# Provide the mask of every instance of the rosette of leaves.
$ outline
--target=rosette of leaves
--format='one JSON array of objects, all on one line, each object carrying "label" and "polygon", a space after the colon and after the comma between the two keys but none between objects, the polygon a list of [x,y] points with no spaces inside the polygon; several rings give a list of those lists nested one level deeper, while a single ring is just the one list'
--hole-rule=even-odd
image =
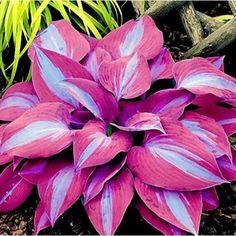
[{"label": "rosette of leaves", "polygon": [[69,22],[73,23],[78,28],[88,34],[94,35],[97,39],[102,37],[100,36],[117,27],[119,19],[122,19],[121,12],[116,0],[107,1],[95,0],[97,1],[88,0],[84,1],[80,0],[74,1],[64,0],[66,1],[48,0],[37,1],[25,0],[13,1],[5,0],[0,1],[0,58],[1,80],[5,80],[4,84],[8,87],[13,83],[14,79],[18,80],[29,80],[31,75],[30,70],[27,77],[27,70],[24,78],[19,78],[17,73],[20,69],[19,66],[20,60],[27,50],[35,37],[38,31],[47,27],[51,23],[52,19],[59,18],[63,18]]},{"label": "rosette of leaves", "polygon": [[[197,58],[174,62],[167,48],[163,48],[163,37],[152,19],[146,16],[136,21],[132,19],[100,40],[80,34],[67,21],[56,21],[38,35],[30,48],[28,53],[32,63],[32,82],[24,82],[13,85],[4,94],[0,102],[0,120],[6,122],[0,126],[0,162],[3,170],[0,175],[0,212],[8,212],[20,206],[31,193],[33,186],[37,186],[40,202],[35,213],[35,233],[54,224],[63,213],[83,196],[83,205],[90,220],[99,234],[104,235],[114,234],[132,200],[143,219],[165,235],[173,235],[189,233],[198,234],[201,213],[218,207],[218,197],[214,186],[236,180],[236,155],[227,138],[236,132],[236,80],[224,72],[223,57]],[[167,87],[160,87],[159,80],[166,81]]]}]

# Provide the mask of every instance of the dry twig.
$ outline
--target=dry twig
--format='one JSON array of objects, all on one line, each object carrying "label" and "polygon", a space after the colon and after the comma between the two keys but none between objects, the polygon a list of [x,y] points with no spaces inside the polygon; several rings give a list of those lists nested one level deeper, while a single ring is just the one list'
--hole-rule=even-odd
[{"label": "dry twig", "polygon": [[142,14],[145,15],[149,15],[154,18],[161,18],[166,16],[172,11],[177,9],[183,5],[186,1],[173,0],[170,0],[166,1],[157,1],[148,9]]},{"label": "dry twig", "polygon": [[194,56],[205,55],[209,55],[207,56],[214,54],[218,52],[234,41],[236,40],[236,17],[230,21],[222,26],[199,43],[186,52],[183,56],[183,58],[189,58]]},{"label": "dry twig", "polygon": [[194,6],[192,2],[188,2],[182,6],[179,10],[179,14],[182,21],[184,27],[188,36],[192,43],[194,45],[200,42],[204,37],[204,32],[202,28],[201,24],[195,11],[195,10]]}]

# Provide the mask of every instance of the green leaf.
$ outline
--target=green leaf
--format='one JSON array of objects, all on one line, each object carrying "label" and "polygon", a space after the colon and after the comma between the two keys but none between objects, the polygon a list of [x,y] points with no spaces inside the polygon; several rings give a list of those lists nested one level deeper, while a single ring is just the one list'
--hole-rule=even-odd
[{"label": "green leaf", "polygon": [[81,11],[71,2],[64,2],[65,7],[66,6],[78,16],[87,26],[93,34],[95,37],[100,39],[101,37],[101,36],[95,25],[91,22],[92,21],[83,15],[85,14],[81,14]]},{"label": "green leaf", "polygon": [[67,13],[63,4],[63,1],[51,1],[49,4],[57,10],[61,14],[63,18],[69,22],[71,22],[70,19],[69,15]]},{"label": "green leaf", "polygon": [[[122,19],[122,14],[119,6],[116,0],[78,0],[74,1],[70,0],[44,0],[40,1],[24,0],[0,0],[0,22],[3,22],[0,25],[0,69],[7,83],[7,88],[11,85],[16,77],[20,59],[26,52],[36,36],[39,30],[48,26],[53,19],[51,12],[52,8],[60,14],[62,18],[70,22],[72,22],[82,30],[88,34],[92,34],[97,38],[101,39],[101,33],[104,34],[118,26],[117,22],[119,18]],[[11,41],[14,43],[14,60],[5,65],[3,58],[3,54]],[[25,79],[30,81],[31,75],[30,69],[26,78]],[[10,74],[10,78],[8,78],[8,69]]]},{"label": "green leaf", "polygon": [[50,2],[50,0],[42,0],[40,3],[39,7],[38,8],[33,16],[31,24],[31,27],[33,27],[33,25],[37,22],[38,18],[41,18],[42,11],[43,12]]},{"label": "green leaf", "polygon": [[52,22],[52,18],[51,13],[48,7],[46,7],[44,11],[44,18],[47,26]]},{"label": "green leaf", "polygon": [[11,1],[8,6],[5,17],[4,24],[4,31],[5,33],[3,41],[3,49],[5,49],[9,43],[12,33],[12,12],[14,3],[15,2]]}]

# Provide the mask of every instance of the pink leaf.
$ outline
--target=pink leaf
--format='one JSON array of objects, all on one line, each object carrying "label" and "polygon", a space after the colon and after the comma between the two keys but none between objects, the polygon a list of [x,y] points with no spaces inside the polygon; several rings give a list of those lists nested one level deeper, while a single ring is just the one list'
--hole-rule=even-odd
[{"label": "pink leaf", "polygon": [[92,77],[86,69],[81,65],[75,61],[71,59],[57,53],[41,48],[35,47],[36,53],[33,63],[32,74],[33,82],[35,90],[41,101],[45,102],[49,102],[62,101],[70,105],[75,108],[80,108],[79,102],[70,95],[62,82],[69,78],[75,78],[77,77],[85,79],[92,80]]},{"label": "pink leaf", "polygon": [[150,186],[145,184],[136,178],[135,181],[135,188],[138,194],[146,205],[152,211],[158,216],[164,220],[177,227],[181,229],[194,234],[198,234],[198,232],[202,210],[202,201],[200,192],[185,192],[171,191],[163,189]]},{"label": "pink leaf", "polygon": [[13,171],[13,165],[11,164],[6,167],[0,175],[0,187],[1,185],[0,192],[0,212],[8,212],[13,210],[20,206],[28,197],[32,191],[33,185],[27,182],[18,175],[16,171]]},{"label": "pink leaf", "polygon": [[216,120],[216,122],[224,128],[224,130],[228,136],[230,136],[235,133],[236,133],[236,109],[232,108],[227,108],[214,105],[216,106],[211,106],[211,109],[207,106],[201,108],[197,110],[197,112],[206,116],[208,116]]},{"label": "pink leaf", "polygon": [[214,210],[218,208],[219,202],[218,196],[215,188],[208,188],[210,189],[205,189],[201,191],[203,206],[203,211],[209,211]]},{"label": "pink leaf", "polygon": [[19,117],[21,115],[27,110],[33,107],[37,104],[39,103],[38,97],[37,96],[34,90],[32,83],[28,82],[23,82],[15,84],[8,89],[6,91],[3,95],[0,101],[0,120],[7,121],[12,121]]},{"label": "pink leaf", "polygon": [[126,101],[124,100],[119,102],[119,111],[118,118],[119,124],[124,125],[125,125],[126,121],[138,112],[142,104],[142,101]]},{"label": "pink leaf", "polygon": [[75,173],[73,164],[60,161],[56,162],[52,160],[47,166],[43,174],[38,181],[38,189],[39,195],[48,217],[50,221],[52,226],[53,226],[58,218],[71,206],[79,199],[83,191],[88,177],[92,170],[87,168]]},{"label": "pink leaf", "polygon": [[194,99],[194,95],[191,93],[185,90],[169,89],[165,90],[162,90],[155,93],[147,98],[143,103],[140,109],[141,112],[151,112],[157,114],[161,116],[165,116],[169,117],[170,116],[176,118],[180,117],[184,111],[185,107],[189,105],[192,101]]},{"label": "pink leaf", "polygon": [[162,126],[160,117],[156,114],[143,112],[144,113],[137,113],[128,119],[124,125],[125,126],[121,126],[113,123],[111,124],[121,130],[128,131],[139,131],[154,130],[158,130],[164,133],[163,127]]},{"label": "pink leaf", "polygon": [[[13,156],[10,156],[6,154],[0,154],[0,165],[1,165],[11,162],[13,160]],[[0,146],[1,148],[2,139],[3,131],[7,124],[4,124],[0,126]]]},{"label": "pink leaf", "polygon": [[220,125],[216,123],[216,121],[206,116],[201,115],[194,112],[189,111],[184,114],[181,118],[181,123],[200,139],[207,147],[209,151],[213,153],[215,156],[217,158],[223,155],[227,155],[228,157],[232,159],[231,151],[230,146],[227,135],[225,134],[224,130]]},{"label": "pink leaf", "polygon": [[[17,168],[22,166],[21,165],[24,160],[24,158],[15,156],[13,158],[13,170],[19,169]],[[19,172],[18,173],[19,175]]]},{"label": "pink leaf", "polygon": [[194,58],[192,59],[184,60],[175,64],[173,68],[174,76],[176,80],[177,84],[177,88],[184,88],[194,93],[194,94],[201,95],[209,93],[221,98],[230,98],[236,96],[236,84],[235,79],[219,70],[207,60],[202,58]]},{"label": "pink leaf", "polygon": [[0,154],[0,165],[3,165],[8,163],[12,161],[13,160],[13,156],[11,156],[7,154]]},{"label": "pink leaf", "polygon": [[128,169],[124,169],[124,170],[108,181],[106,183],[102,191],[94,198],[85,205],[85,208],[89,218],[95,228],[99,234],[104,235],[113,235],[121,222],[126,210],[130,203],[133,197],[134,192],[133,185],[133,179],[132,175]]},{"label": "pink leaf", "polygon": [[236,151],[233,149],[232,148],[233,159],[231,162],[227,156],[223,156],[217,159],[217,162],[220,169],[224,178],[230,181],[236,181]]},{"label": "pink leaf", "polygon": [[151,78],[153,82],[160,79],[166,79],[173,78],[173,74],[172,69],[175,62],[174,61],[171,55],[171,54],[167,48],[162,48],[160,52],[156,57],[149,61],[150,72],[151,74]]},{"label": "pink leaf", "polygon": [[123,57],[113,61],[104,61],[101,65],[99,69],[99,80],[103,87],[114,94],[118,101],[122,98],[131,99],[139,96],[146,92],[150,87],[151,83],[151,79],[148,64],[145,58],[141,54],[135,53],[129,56]]},{"label": "pink leaf", "polygon": [[94,81],[90,81],[78,78],[74,78],[72,79],[68,79],[62,82],[61,83],[66,93],[68,93],[71,98],[80,103],[85,107],[96,117],[109,123],[112,121],[114,121],[117,116],[118,110],[118,106],[116,101],[115,98],[100,85]]},{"label": "pink leaf", "polygon": [[139,201],[136,205],[136,207],[138,210],[143,219],[159,231],[163,233],[165,235],[185,235],[185,232],[171,224],[165,221],[159,217],[148,208],[144,203],[140,202]]},{"label": "pink leaf", "polygon": [[39,179],[44,172],[45,169],[47,165],[47,160],[43,159],[36,159],[32,160],[27,160],[24,164],[19,172],[19,175],[28,182],[36,185],[37,184]]},{"label": "pink leaf", "polygon": [[192,104],[196,105],[200,107],[204,107],[209,106],[209,104],[215,105],[220,102],[221,99],[212,94],[206,94],[202,95],[197,95],[193,101],[192,100]]},{"label": "pink leaf", "polygon": [[223,102],[228,104],[234,107],[235,109],[236,107],[236,98],[234,97],[235,98],[224,99]]},{"label": "pink leaf", "polygon": [[132,139],[130,135],[125,132],[121,131],[114,132],[110,137],[107,136],[106,131],[106,126],[103,122],[98,120],[94,120],[86,124],[83,129],[77,132],[76,135],[74,145],[74,159],[75,167],[79,169],[86,167],[90,167],[103,164],[113,159],[118,153],[123,152],[127,152],[130,148],[132,144]]},{"label": "pink leaf", "polygon": [[13,160],[13,156],[10,156],[6,154],[0,154],[0,165],[3,165],[8,163],[12,161]]},{"label": "pink leaf", "polygon": [[90,47],[90,51],[94,50],[97,45],[99,41],[99,39],[93,37],[86,34],[82,33],[83,37],[89,42]]},{"label": "pink leaf", "polygon": [[111,179],[114,175],[118,173],[121,168],[123,167],[126,162],[126,158],[127,157],[123,158],[117,163],[110,162],[106,164],[96,167],[96,168],[89,178],[86,185],[84,193],[84,204],[88,204],[86,203],[88,202],[100,193],[104,186],[107,181]]},{"label": "pink leaf", "polygon": [[207,150],[205,145],[195,136],[178,122],[171,119],[166,120],[162,119],[162,123],[166,134],[157,134],[153,131],[149,131],[149,135],[147,135],[143,146],[139,147],[134,147],[129,151],[127,161],[129,167],[135,175],[145,183],[172,190],[196,190],[208,188],[225,182],[219,170],[214,156]]},{"label": "pink leaf", "polygon": [[146,59],[151,59],[155,57],[160,52],[163,45],[163,37],[162,32],[158,30],[152,18],[148,16],[145,16],[136,21],[131,20],[124,24],[119,28],[114,30],[108,34],[101,40],[98,42],[97,46],[102,48],[109,52],[112,56],[116,59],[120,57],[128,56],[136,52],[140,52],[144,55]]},{"label": "pink leaf", "polygon": [[7,124],[1,124],[0,127],[0,144],[1,144],[3,133],[4,130]]},{"label": "pink leaf", "polygon": [[111,57],[109,53],[103,49],[99,48],[94,49],[96,50],[90,52],[85,58],[82,62],[82,63],[87,69],[91,74],[94,80],[94,81],[98,82],[99,80],[99,68],[102,62],[105,61],[110,61],[111,59]]},{"label": "pink leaf", "polygon": [[55,21],[50,24],[45,30],[41,31],[35,39],[32,46],[30,48],[28,54],[31,60],[33,60],[35,53],[35,46],[39,47],[56,52],[74,60],[79,61],[89,52],[90,48],[89,44],[85,37],[72,27],[72,25],[65,20],[58,20],[60,21]]},{"label": "pink leaf", "polygon": [[72,143],[73,133],[69,128],[70,116],[69,112],[63,104],[57,103],[43,103],[27,111],[20,117],[11,123],[6,126],[3,133],[2,143],[0,148],[0,152],[3,154],[6,153],[11,156],[15,156],[31,158],[48,157],[54,155],[58,153],[67,147]]},{"label": "pink leaf", "polygon": [[34,234],[36,235],[42,230],[51,226],[51,224],[45,211],[43,206],[42,202],[40,202],[37,207],[36,212],[35,210],[34,223]]},{"label": "pink leaf", "polygon": [[206,58],[211,64],[215,66],[215,67],[223,72],[224,72],[224,56],[213,56],[215,57],[210,57]]},{"label": "pink leaf", "polygon": [[78,129],[82,128],[89,120],[94,119],[94,116],[88,111],[82,111],[76,110],[71,113],[71,122],[70,122],[72,127]]}]

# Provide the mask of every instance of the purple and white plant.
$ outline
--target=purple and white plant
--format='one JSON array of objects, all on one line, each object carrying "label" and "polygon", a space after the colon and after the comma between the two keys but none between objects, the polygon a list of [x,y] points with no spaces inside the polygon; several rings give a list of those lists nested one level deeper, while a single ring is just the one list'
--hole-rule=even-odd
[{"label": "purple and white plant", "polygon": [[[0,212],[8,212],[20,206],[30,194],[35,184],[41,201],[35,213],[35,234],[47,227],[54,225],[58,218],[83,195],[84,206],[90,220],[99,234],[114,234],[136,192],[135,201],[138,210],[143,218],[156,229],[167,235],[172,234],[198,233],[201,213],[218,207],[218,199],[215,186],[231,181],[236,179],[236,155],[227,138],[236,132],[236,84],[234,78],[224,73],[223,59],[219,57],[209,58],[196,58],[175,63],[167,49],[163,47],[163,37],[151,17],[143,17],[136,21],[132,20],[110,33],[100,41],[81,34],[65,21],[54,22],[45,30],[39,33],[29,51],[29,56],[32,62],[32,83],[24,82],[16,84],[7,90],[0,101],[0,120],[4,121],[0,128],[0,162],[3,170],[0,175]],[[175,86],[160,90],[156,81],[162,79],[175,81]],[[145,138],[138,143],[137,139],[141,139],[143,133]],[[73,145],[73,157],[70,151]]]}]

